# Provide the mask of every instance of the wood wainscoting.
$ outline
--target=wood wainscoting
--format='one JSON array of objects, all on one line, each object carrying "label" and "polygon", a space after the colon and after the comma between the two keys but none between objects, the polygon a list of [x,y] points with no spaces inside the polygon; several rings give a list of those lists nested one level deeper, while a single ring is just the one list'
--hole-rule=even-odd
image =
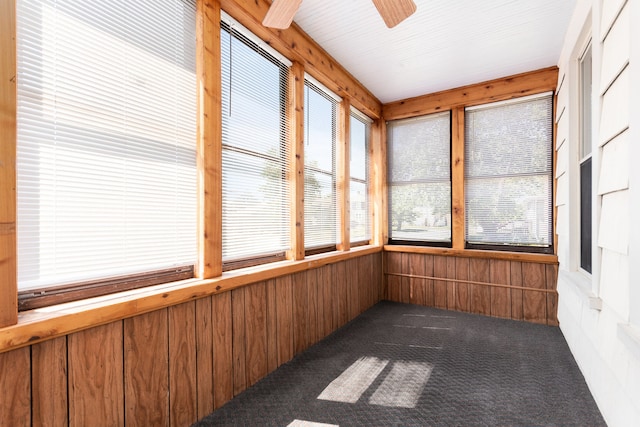
[{"label": "wood wainscoting", "polygon": [[0,354],[0,419],[4,425],[101,426],[144,425],[186,426],[214,410],[272,371],[382,299],[382,254],[378,252],[261,282],[84,330]]},{"label": "wood wainscoting", "polygon": [[508,259],[500,253],[493,258],[488,252],[483,257],[464,255],[464,251],[441,255],[417,252],[385,251],[385,297],[392,301],[428,306],[550,325],[558,325],[557,314],[558,295],[556,290],[558,266],[553,257],[539,257],[541,261],[535,261],[536,255],[512,259]]}]

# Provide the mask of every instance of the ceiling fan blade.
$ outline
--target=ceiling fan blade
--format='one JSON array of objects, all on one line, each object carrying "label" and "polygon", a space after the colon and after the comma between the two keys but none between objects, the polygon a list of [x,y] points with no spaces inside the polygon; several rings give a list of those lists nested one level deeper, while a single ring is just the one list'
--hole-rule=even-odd
[{"label": "ceiling fan blade", "polygon": [[417,8],[413,0],[372,0],[379,13],[383,19],[388,28],[392,28],[414,13]]},{"label": "ceiling fan blade", "polygon": [[269,9],[262,22],[265,27],[280,29],[284,29],[288,28],[293,20],[293,18],[299,7],[302,1],[303,0],[273,0],[273,1]]}]

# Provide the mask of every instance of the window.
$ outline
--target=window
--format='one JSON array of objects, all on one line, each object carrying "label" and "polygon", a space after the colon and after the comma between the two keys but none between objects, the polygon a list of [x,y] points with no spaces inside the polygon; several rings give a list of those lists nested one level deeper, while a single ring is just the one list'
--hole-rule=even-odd
[{"label": "window", "polygon": [[467,108],[465,114],[465,188],[466,242],[468,247],[551,252],[552,245],[552,94],[523,98],[512,101]]},{"label": "window", "polygon": [[338,234],[336,198],[336,165],[337,109],[338,99],[327,91],[322,89],[319,84],[306,79],[305,84],[305,119],[304,126],[305,132],[304,155],[304,233],[305,247],[308,254],[320,251],[335,250],[339,238]]},{"label": "window", "polygon": [[371,237],[370,214],[369,185],[369,150],[370,120],[360,113],[352,109],[350,117],[350,241],[356,243],[368,243]]},{"label": "window", "polygon": [[592,146],[592,138],[591,134],[592,124],[591,99],[592,89],[592,66],[591,45],[589,45],[579,61],[580,97],[580,164],[579,168],[580,196],[580,267],[588,273],[592,273],[592,162],[591,158]]},{"label": "window", "polygon": [[155,272],[167,282],[167,270],[191,277],[196,256],[197,195],[196,144],[195,5],[193,1],[161,0],[151,3],[128,3],[34,1],[17,1],[18,95],[17,195],[18,215],[18,285],[22,298],[32,294],[43,295],[53,288],[109,278]]},{"label": "window", "polygon": [[451,246],[451,137],[450,112],[445,112],[404,120],[392,121],[388,123],[388,176],[389,204],[389,225],[390,243],[427,243],[431,245]]},{"label": "window", "polygon": [[262,263],[285,258],[285,253],[290,247],[290,204],[287,177],[288,156],[286,110],[288,65],[282,58],[277,58],[274,53],[252,40],[252,34],[226,17],[221,30],[222,70],[222,199],[223,231],[222,254],[224,270]]}]

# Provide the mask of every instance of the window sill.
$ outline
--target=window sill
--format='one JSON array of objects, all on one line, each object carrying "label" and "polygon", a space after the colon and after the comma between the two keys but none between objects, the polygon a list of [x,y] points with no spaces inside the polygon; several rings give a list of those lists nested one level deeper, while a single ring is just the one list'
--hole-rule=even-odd
[{"label": "window sill", "polygon": [[354,248],[344,252],[336,251],[307,257],[299,261],[284,261],[225,272],[222,276],[211,279],[191,279],[158,285],[67,303],[31,310],[19,313],[17,324],[0,329],[0,353],[104,324],[227,291],[250,284],[370,254],[383,251],[381,246],[368,245]]},{"label": "window sill", "polygon": [[384,251],[389,252],[394,252],[417,253],[433,255],[462,257],[504,260],[541,263],[546,264],[558,264],[558,259],[556,255],[519,252],[495,251],[471,249],[457,249],[437,247],[414,246],[404,245],[384,245]]}]

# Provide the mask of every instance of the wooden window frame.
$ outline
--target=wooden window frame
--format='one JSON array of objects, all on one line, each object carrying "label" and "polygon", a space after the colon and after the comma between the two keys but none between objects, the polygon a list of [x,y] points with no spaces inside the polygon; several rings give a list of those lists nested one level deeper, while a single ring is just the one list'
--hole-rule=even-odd
[{"label": "wooden window frame", "polygon": [[[46,317],[37,310],[22,312],[18,321],[18,305],[16,247],[16,67],[16,0],[9,0],[0,4],[0,119],[3,131],[3,142],[0,146],[0,198],[3,202],[0,207],[0,294],[0,352],[103,323],[105,318],[120,319],[192,299],[196,295],[203,296],[224,291],[270,277],[308,269],[316,263],[332,263],[382,250],[382,237],[375,237],[376,245],[362,246],[351,252],[347,246],[333,252],[304,259],[303,196],[302,109],[303,91],[290,89],[287,104],[288,113],[297,118],[290,124],[296,128],[290,133],[292,148],[288,179],[292,186],[292,248],[284,258],[280,255],[274,258],[272,263],[256,267],[245,265],[243,269],[223,274],[221,247],[222,241],[221,201],[222,197],[221,166],[222,162],[221,105],[219,96],[221,88],[220,23],[221,9],[292,62],[289,83],[295,88],[304,84],[304,72],[308,73],[329,89],[374,120],[376,132],[380,129],[382,105],[375,97],[307,35],[297,28],[281,32],[263,27],[260,23],[268,7],[267,2],[242,2],[235,0],[196,0],[196,72],[198,83],[197,158],[198,180],[198,241],[197,262],[193,269],[193,279],[172,281],[167,283],[70,303],[77,306],[85,320],[72,325],[65,323],[68,313],[64,309],[48,308]],[[372,140],[377,141],[376,154],[384,139],[374,133],[372,125]],[[109,316],[100,315],[106,297],[109,302]],[[380,187],[371,193],[377,198],[381,198]],[[50,326],[59,321],[65,325],[57,327]],[[382,234],[381,226],[376,226],[376,232]],[[131,278],[124,278],[124,282],[131,282]]]},{"label": "wooden window frame", "polygon": [[[389,236],[387,243],[389,245],[414,246],[421,246],[443,248],[453,248],[453,216],[452,214],[451,235],[451,239],[448,241],[426,240],[415,240],[395,239]],[[453,156],[453,142],[454,120],[454,115],[456,115],[456,121],[458,112],[453,109],[449,111],[449,125],[450,129],[449,140],[449,150],[450,154],[449,171],[449,181],[451,189],[451,209],[453,210]],[[391,228],[391,219],[389,211],[387,218],[388,220],[387,227]],[[387,198],[389,198],[389,182],[386,183]],[[429,113],[432,114],[438,114],[443,113],[448,110]],[[423,117],[427,115],[415,116],[418,117]],[[391,211],[391,204],[389,204],[389,208]],[[384,160],[388,163],[388,158]],[[430,183],[437,182],[435,181],[431,181]],[[389,230],[389,235],[392,235]],[[412,181],[414,184],[416,181]]]},{"label": "wooden window frame", "polygon": [[[505,251],[506,256],[515,257],[515,253],[538,253],[553,254],[555,245],[550,250],[540,251],[515,246],[495,247],[468,245],[465,238],[465,203],[464,190],[465,180],[464,176],[465,142],[465,108],[555,91],[557,85],[558,67],[551,67],[538,70],[417,97],[393,102],[383,105],[383,116],[387,121],[422,116],[451,109],[451,160],[452,200],[451,212],[452,218],[452,240],[450,249],[438,247],[430,242],[421,245],[411,241],[411,245],[428,246],[443,254],[451,251],[465,251],[486,252],[489,257],[493,251]],[[552,214],[552,236],[555,229],[555,218]],[[392,242],[406,248],[402,242]],[[386,245],[385,250],[391,249],[392,245]],[[555,170],[555,163],[552,170],[552,177]],[[385,236],[389,236],[387,230]]]}]

